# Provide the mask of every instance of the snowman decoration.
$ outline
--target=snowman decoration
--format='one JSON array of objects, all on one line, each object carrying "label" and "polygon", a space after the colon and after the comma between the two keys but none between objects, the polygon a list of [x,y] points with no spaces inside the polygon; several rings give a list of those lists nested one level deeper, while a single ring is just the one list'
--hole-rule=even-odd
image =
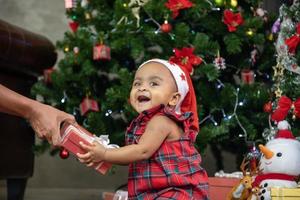
[{"label": "snowman decoration", "polygon": [[259,169],[262,170],[260,174],[256,176],[252,184],[252,188],[257,188],[257,194],[252,196],[252,200],[258,199],[259,200],[270,200],[271,198],[270,191],[272,187],[276,187],[293,188],[297,187],[296,177],[300,175],[300,142],[293,136],[288,123],[286,120],[278,122],[278,131],[276,137],[268,142],[264,145],[259,145],[260,150],[262,154],[260,161]]}]

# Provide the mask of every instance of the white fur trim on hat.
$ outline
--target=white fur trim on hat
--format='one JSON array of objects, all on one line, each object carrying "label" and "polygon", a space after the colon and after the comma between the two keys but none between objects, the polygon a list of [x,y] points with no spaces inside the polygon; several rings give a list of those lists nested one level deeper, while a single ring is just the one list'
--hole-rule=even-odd
[{"label": "white fur trim on hat", "polygon": [[162,64],[166,67],[167,67],[169,71],[170,71],[174,78],[177,86],[178,91],[181,96],[179,101],[175,109],[176,113],[181,114],[181,108],[180,110],[181,105],[189,90],[189,88],[186,75],[185,74],[181,68],[176,64],[171,63],[166,60],[158,59],[151,59],[141,64],[138,69],[150,62],[156,62]]}]

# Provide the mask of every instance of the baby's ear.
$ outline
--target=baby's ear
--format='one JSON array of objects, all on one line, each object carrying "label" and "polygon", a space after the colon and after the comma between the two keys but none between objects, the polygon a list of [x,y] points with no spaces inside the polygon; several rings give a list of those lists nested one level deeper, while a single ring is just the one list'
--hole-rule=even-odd
[{"label": "baby's ear", "polygon": [[176,106],[177,105],[179,101],[181,96],[180,93],[177,92],[173,93],[173,94],[169,102],[169,105],[172,106]]}]

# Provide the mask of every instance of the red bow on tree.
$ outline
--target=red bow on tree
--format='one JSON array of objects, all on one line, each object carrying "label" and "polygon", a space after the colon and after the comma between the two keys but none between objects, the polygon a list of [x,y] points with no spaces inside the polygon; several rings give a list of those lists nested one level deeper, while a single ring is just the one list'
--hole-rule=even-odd
[{"label": "red bow on tree", "polygon": [[285,40],[285,44],[289,47],[289,52],[295,54],[296,49],[298,45],[300,42],[300,23],[298,23],[296,30],[296,34]]},{"label": "red bow on tree", "polygon": [[231,11],[227,9],[228,10],[224,10],[224,13],[223,22],[227,25],[228,29],[229,32],[233,32],[236,31],[237,27],[238,26],[242,24],[243,23],[243,19],[240,13],[237,13],[235,14]]},{"label": "red bow on tree", "polygon": [[293,102],[292,100],[285,96],[283,96],[279,99],[278,103],[278,106],[276,110],[272,113],[271,118],[273,121],[277,121],[277,122],[281,121],[285,119],[287,115],[291,108],[293,113],[293,117],[296,116],[294,117],[300,118],[300,98]]},{"label": "red bow on tree", "polygon": [[193,3],[188,0],[169,0],[166,4],[165,2],[165,6],[171,10],[173,14],[172,13],[172,18],[174,19],[178,16],[179,12],[179,10],[189,8],[193,6]]},{"label": "red bow on tree", "polygon": [[202,59],[199,57],[193,54],[194,48],[189,48],[185,47],[180,50],[175,48],[174,50],[175,56],[170,57],[169,61],[170,63],[174,63],[180,66],[184,66],[191,75],[193,72],[193,67],[202,63]]}]

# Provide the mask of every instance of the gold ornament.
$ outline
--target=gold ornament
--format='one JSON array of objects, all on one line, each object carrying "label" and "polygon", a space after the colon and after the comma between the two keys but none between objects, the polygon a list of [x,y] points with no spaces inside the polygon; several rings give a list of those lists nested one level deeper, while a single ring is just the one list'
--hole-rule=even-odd
[{"label": "gold ornament", "polygon": [[64,49],[65,52],[68,52],[69,51],[69,47],[67,45]]},{"label": "gold ornament", "polygon": [[238,5],[238,1],[236,0],[231,0],[230,3],[230,4],[232,7],[236,7]]},{"label": "gold ornament", "polygon": [[282,90],[278,87],[276,91],[275,92],[276,97],[278,98],[282,96]]},{"label": "gold ornament", "polygon": [[91,14],[88,12],[85,13],[85,18],[86,20],[90,20],[91,18]]},{"label": "gold ornament", "polygon": [[268,38],[269,41],[273,41],[274,38],[272,33],[270,33],[267,38]]},{"label": "gold ornament", "polygon": [[139,12],[141,7],[142,7],[150,1],[151,0],[130,0],[129,4],[127,5],[131,8],[132,12],[132,13],[137,20],[137,27],[141,26],[140,25],[140,17]]},{"label": "gold ornament", "polygon": [[249,36],[253,36],[254,33],[253,30],[250,29],[245,33]]}]

